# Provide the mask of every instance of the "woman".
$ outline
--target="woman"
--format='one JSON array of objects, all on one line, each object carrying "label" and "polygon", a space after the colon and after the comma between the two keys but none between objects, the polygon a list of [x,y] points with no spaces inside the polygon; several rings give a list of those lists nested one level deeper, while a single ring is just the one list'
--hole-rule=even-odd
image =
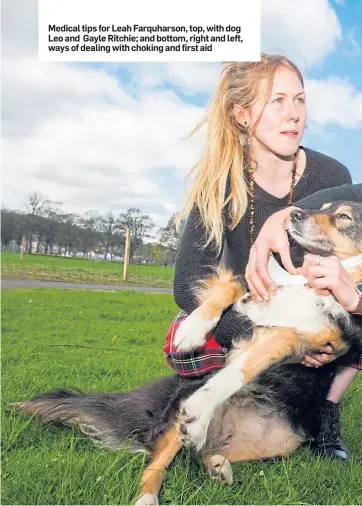
[{"label": "woman", "polygon": [[196,282],[210,275],[224,253],[224,263],[236,273],[244,274],[248,262],[250,249],[265,221],[274,213],[324,188],[336,187],[351,182],[351,177],[346,167],[331,158],[300,145],[305,128],[307,113],[303,78],[298,68],[284,56],[262,54],[260,62],[232,62],[225,65],[215,94],[203,120],[191,134],[207,125],[207,142],[202,156],[191,172],[196,172],[182,215],[189,212],[188,218],[181,242],[175,267],[174,292],[175,302],[183,311],[171,324],[164,349],[166,360],[175,371],[182,375],[195,376],[223,366],[226,349],[231,346],[232,339],[242,334],[250,336],[251,328],[249,320],[242,321],[232,308],[227,309],[204,347],[188,353],[180,353],[174,349],[172,340],[179,322],[198,306],[192,292]]}]

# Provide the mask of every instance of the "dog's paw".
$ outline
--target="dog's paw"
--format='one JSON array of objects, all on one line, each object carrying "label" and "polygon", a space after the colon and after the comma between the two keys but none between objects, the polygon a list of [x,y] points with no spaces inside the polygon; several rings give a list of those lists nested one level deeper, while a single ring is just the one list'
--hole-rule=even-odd
[{"label": "dog's paw", "polygon": [[157,495],[149,494],[151,493],[145,493],[141,495],[140,495],[135,504],[135,506],[155,506],[159,505],[158,499]]},{"label": "dog's paw", "polygon": [[210,405],[204,395],[197,393],[192,396],[181,404],[177,425],[181,440],[184,446],[188,447],[192,446],[198,451],[205,445],[208,428],[211,418]]},{"label": "dog's paw", "polygon": [[213,455],[210,459],[207,465],[207,469],[209,474],[212,479],[231,485],[233,482],[233,473],[231,465],[229,461],[224,457],[220,455]]},{"label": "dog's paw", "polygon": [[214,328],[219,321],[219,317],[215,317],[214,319],[210,320],[202,318],[198,315],[196,310],[183,321],[176,332],[174,340],[174,345],[178,351],[189,351],[201,346],[205,343],[206,334]]}]

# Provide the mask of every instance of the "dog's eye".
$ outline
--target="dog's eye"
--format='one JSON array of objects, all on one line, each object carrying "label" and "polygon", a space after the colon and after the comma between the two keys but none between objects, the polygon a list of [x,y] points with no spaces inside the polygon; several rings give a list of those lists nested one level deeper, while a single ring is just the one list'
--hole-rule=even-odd
[{"label": "dog's eye", "polygon": [[343,213],[341,213],[336,215],[339,219],[342,219],[352,221],[352,217],[350,215]]}]

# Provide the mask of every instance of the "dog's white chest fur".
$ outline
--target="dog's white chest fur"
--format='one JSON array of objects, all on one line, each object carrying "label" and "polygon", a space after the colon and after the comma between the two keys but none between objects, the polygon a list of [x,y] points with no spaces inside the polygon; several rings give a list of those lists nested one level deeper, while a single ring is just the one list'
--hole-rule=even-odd
[{"label": "dog's white chest fur", "polygon": [[296,328],[302,332],[312,332],[317,331],[328,322],[328,315],[337,316],[347,315],[332,295],[326,296],[318,295],[313,289],[309,289],[303,285],[293,285],[279,288],[277,292],[271,294],[271,298],[270,302],[259,303],[238,301],[235,306],[240,313],[246,314],[253,323],[258,326],[269,326],[292,327]]}]

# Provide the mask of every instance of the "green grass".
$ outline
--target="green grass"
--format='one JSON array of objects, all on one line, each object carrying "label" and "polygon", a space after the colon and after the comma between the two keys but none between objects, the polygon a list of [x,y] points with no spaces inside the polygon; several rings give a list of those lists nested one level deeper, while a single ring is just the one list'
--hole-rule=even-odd
[{"label": "green grass", "polygon": [[90,283],[121,284],[129,284],[160,287],[172,287],[174,271],[173,267],[165,266],[134,264],[129,264],[128,274],[128,278],[124,283],[123,278],[123,263],[88,259],[35,254],[25,254],[22,262],[20,259],[20,253],[6,252],[2,253],[1,263],[3,275],[18,277],[47,280],[68,281],[78,281]]},{"label": "green grass", "polygon": [[[5,408],[9,402],[27,399],[36,394],[59,387],[77,387],[90,391],[105,391],[128,390],[142,383],[171,373],[164,361],[161,348],[168,325],[176,310],[171,295],[147,294],[126,291],[121,293],[77,290],[5,290],[3,294],[2,392],[3,396],[2,449],[2,504],[132,504],[137,497],[139,480],[145,463],[144,456],[98,448],[77,429],[48,424],[42,425],[37,419],[15,414]],[[233,464],[235,482],[231,487],[210,481],[197,456],[187,451],[181,452],[169,468],[160,498],[162,504],[362,504],[361,467],[362,463],[361,430],[362,408],[362,378],[358,377],[344,397],[342,405],[342,421],[343,437],[350,449],[354,459],[345,463],[316,458],[306,449],[299,450],[288,458],[273,462],[253,462]]]}]

